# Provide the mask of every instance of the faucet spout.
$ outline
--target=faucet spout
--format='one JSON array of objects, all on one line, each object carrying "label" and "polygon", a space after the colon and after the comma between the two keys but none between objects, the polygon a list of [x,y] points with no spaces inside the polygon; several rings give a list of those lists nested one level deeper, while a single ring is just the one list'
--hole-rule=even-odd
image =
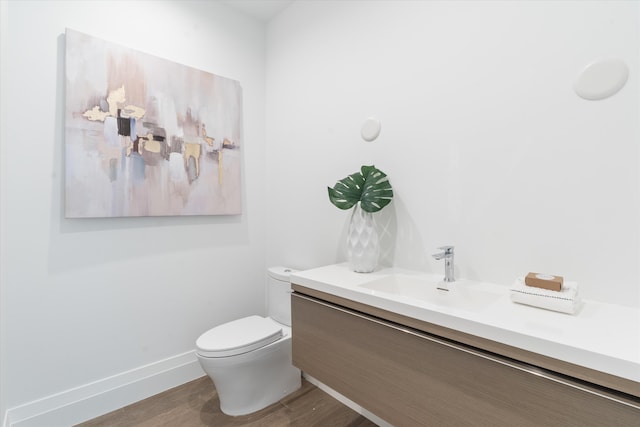
[{"label": "faucet spout", "polygon": [[454,271],[454,246],[444,246],[439,248],[444,251],[443,252],[431,255],[437,260],[444,259],[445,267],[445,273],[444,282],[455,282]]}]

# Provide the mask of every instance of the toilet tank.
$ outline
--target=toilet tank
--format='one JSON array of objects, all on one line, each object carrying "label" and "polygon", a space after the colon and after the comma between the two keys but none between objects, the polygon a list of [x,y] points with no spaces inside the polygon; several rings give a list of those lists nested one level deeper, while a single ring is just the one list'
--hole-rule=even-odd
[{"label": "toilet tank", "polygon": [[268,268],[267,273],[267,315],[278,322],[288,326],[291,326],[291,290],[290,275],[295,270],[285,267],[278,266]]}]

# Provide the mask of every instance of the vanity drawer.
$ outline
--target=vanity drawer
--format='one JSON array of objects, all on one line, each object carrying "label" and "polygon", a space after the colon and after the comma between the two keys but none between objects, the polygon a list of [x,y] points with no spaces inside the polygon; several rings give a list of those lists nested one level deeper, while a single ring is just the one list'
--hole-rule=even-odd
[{"label": "vanity drawer", "polygon": [[430,425],[511,426],[638,426],[640,418],[640,400],[562,375],[442,338],[300,294],[295,292],[292,299],[293,362],[297,367],[383,419],[397,426]]}]

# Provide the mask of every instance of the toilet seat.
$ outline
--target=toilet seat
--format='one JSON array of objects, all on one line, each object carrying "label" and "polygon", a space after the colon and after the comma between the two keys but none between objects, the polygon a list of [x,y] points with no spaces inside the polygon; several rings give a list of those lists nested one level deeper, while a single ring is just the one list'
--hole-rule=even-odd
[{"label": "toilet seat", "polygon": [[196,344],[199,355],[206,357],[227,357],[249,352],[256,349],[263,347],[280,339],[283,335],[282,327],[270,319],[255,315],[229,322],[211,329],[203,334],[197,339]]}]

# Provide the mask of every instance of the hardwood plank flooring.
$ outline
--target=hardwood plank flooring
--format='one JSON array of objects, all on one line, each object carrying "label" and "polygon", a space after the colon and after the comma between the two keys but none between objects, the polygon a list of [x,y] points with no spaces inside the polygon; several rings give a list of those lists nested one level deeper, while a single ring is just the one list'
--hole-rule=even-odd
[{"label": "hardwood plank flooring", "polygon": [[241,426],[256,427],[277,427],[281,426],[302,427],[376,427],[374,423],[344,405],[323,391],[303,379],[301,389],[266,408],[250,415],[234,417],[223,414],[220,410],[218,397],[214,386],[210,378],[206,376],[193,381],[78,425],[77,427],[183,427],[200,426],[233,427]]}]

